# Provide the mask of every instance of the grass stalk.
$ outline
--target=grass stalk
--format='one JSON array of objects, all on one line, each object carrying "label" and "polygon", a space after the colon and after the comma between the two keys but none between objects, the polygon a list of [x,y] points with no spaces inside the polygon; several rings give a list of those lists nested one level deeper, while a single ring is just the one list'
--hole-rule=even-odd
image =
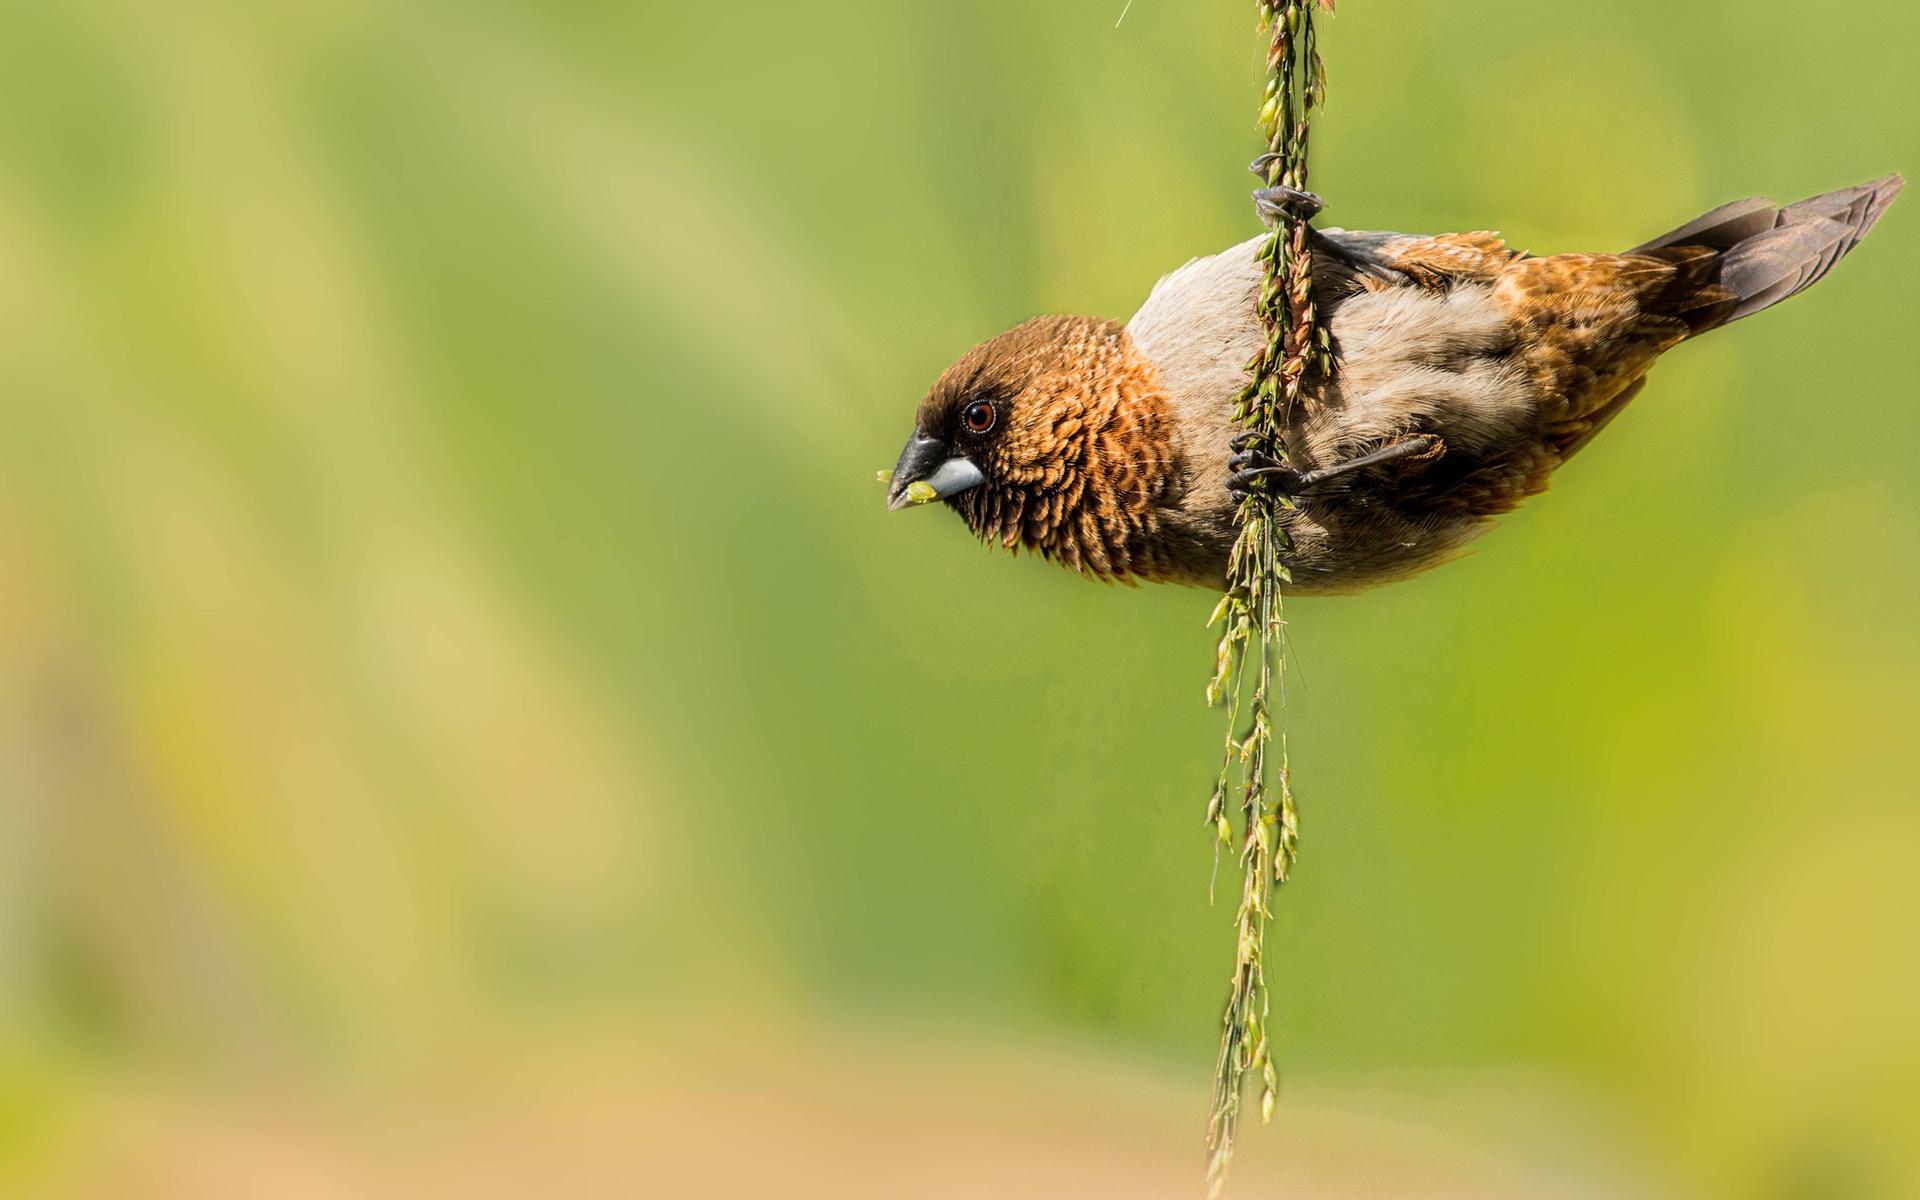
[{"label": "grass stalk", "polygon": [[[1235,954],[1228,1001],[1223,1016],[1209,1124],[1209,1197],[1224,1194],[1245,1099],[1257,1079],[1263,1120],[1271,1119],[1278,1085],[1272,1047],[1271,998],[1266,972],[1265,938],[1274,889],[1287,880],[1298,851],[1298,815],[1290,785],[1286,740],[1275,736],[1276,712],[1284,699],[1283,610],[1287,541],[1282,515],[1292,502],[1257,479],[1238,509],[1238,536],[1230,558],[1226,590],[1209,623],[1222,629],[1207,701],[1228,710],[1223,760],[1208,806],[1207,821],[1215,836],[1216,876],[1221,852],[1234,847],[1242,883],[1235,919]],[[1305,219],[1286,217],[1278,221],[1257,252],[1264,276],[1257,312],[1267,336],[1235,409],[1248,448],[1284,462],[1287,415],[1310,400],[1306,386],[1329,369],[1326,338],[1318,323],[1311,288],[1312,266]],[[1268,78],[1258,123],[1271,155],[1266,182],[1306,191],[1310,117],[1324,97],[1324,74],[1314,34],[1315,8],[1332,0],[1258,0],[1259,26],[1267,45]]]}]

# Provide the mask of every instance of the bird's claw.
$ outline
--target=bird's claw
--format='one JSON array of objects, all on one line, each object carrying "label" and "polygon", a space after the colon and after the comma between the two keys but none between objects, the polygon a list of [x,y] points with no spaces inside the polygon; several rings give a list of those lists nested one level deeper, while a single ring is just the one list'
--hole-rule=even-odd
[{"label": "bird's claw", "polygon": [[1237,452],[1228,461],[1229,470],[1237,472],[1250,467],[1264,469],[1274,468],[1284,465],[1265,453],[1236,446]]},{"label": "bird's claw", "polygon": [[1226,482],[1227,490],[1234,495],[1246,495],[1255,480],[1265,478],[1274,480],[1281,494],[1290,494],[1302,484],[1302,477],[1293,468],[1263,452],[1246,448],[1246,442],[1251,434],[1243,433],[1232,441],[1237,452],[1228,460],[1229,476]]},{"label": "bird's claw", "polygon": [[1276,199],[1285,199],[1307,210],[1302,214],[1310,218],[1324,209],[1324,200],[1318,195],[1308,191],[1292,188],[1280,183],[1272,177],[1272,167],[1284,157],[1277,153],[1269,152],[1258,156],[1249,166],[1250,172],[1260,179],[1263,186],[1262,190],[1276,192]]},{"label": "bird's claw", "polygon": [[1249,171],[1261,179],[1264,184],[1271,183],[1270,174],[1273,164],[1281,160],[1285,156],[1274,152],[1268,152],[1260,155],[1249,164]]},{"label": "bird's claw", "polygon": [[1293,495],[1299,491],[1299,477],[1291,468],[1284,466],[1252,467],[1237,471],[1227,477],[1226,486],[1229,493],[1236,496],[1244,496],[1250,492],[1255,481],[1264,478],[1273,478],[1277,485],[1277,494],[1285,496]]},{"label": "bird's claw", "polygon": [[1229,442],[1230,449],[1236,454],[1247,449],[1255,440],[1263,436],[1261,431],[1250,429],[1243,429],[1232,437]]},{"label": "bird's claw", "polygon": [[1325,208],[1324,200],[1316,194],[1282,185],[1275,185],[1258,189],[1252,193],[1257,213],[1265,222],[1272,223],[1289,217],[1301,220],[1311,220]]}]

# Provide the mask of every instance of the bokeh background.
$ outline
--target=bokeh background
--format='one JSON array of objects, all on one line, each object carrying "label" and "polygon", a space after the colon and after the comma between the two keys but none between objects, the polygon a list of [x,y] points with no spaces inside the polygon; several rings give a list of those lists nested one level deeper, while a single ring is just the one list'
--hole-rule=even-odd
[{"label": "bokeh background", "polygon": [[[1204,803],[1219,721],[1199,700],[1210,657],[1202,592],[1104,587],[975,546],[947,513],[884,514],[874,470],[892,463],[922,389],[962,349],[1039,310],[1128,315],[1161,271],[1247,236],[1257,65],[1250,4],[1111,0],[776,3],[78,0],[0,4],[0,1193],[23,1196],[1193,1196],[1232,909],[1208,906]],[[1286,1085],[1274,1129],[1247,1138],[1242,1195],[1848,1198],[1920,1195],[1920,626],[1919,199],[1909,198],[1831,279],[1785,308],[1674,354],[1630,413],[1469,559],[1377,594],[1293,605],[1290,728],[1306,845],[1273,937]],[[1335,224],[1431,231],[1495,227],[1536,252],[1627,246],[1735,196],[1809,194],[1920,164],[1920,9],[1897,2],[1351,3],[1323,34],[1333,78],[1315,173]]]}]

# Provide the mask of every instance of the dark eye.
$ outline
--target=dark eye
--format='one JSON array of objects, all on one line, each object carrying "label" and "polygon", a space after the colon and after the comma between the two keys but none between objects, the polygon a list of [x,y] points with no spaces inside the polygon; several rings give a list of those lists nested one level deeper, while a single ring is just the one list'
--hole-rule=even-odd
[{"label": "dark eye", "polygon": [[974,434],[984,434],[992,430],[996,421],[996,409],[991,402],[982,400],[972,403],[963,412],[962,419],[967,429]]}]

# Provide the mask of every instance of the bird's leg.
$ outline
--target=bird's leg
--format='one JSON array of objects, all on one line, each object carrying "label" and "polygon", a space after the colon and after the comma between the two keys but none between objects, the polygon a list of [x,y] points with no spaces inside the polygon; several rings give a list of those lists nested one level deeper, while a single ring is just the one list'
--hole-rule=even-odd
[{"label": "bird's leg", "polygon": [[1227,481],[1228,491],[1238,494],[1246,492],[1254,479],[1264,477],[1277,479],[1281,494],[1296,495],[1312,491],[1317,487],[1358,471],[1393,463],[1436,459],[1445,452],[1444,441],[1436,435],[1423,433],[1405,436],[1382,447],[1333,466],[1302,472],[1257,453],[1242,451],[1229,460],[1229,468],[1234,472]]},{"label": "bird's leg", "polygon": [[1361,470],[1397,462],[1430,461],[1441,456],[1445,450],[1445,443],[1438,435],[1423,433],[1402,437],[1378,449],[1332,466],[1305,473],[1300,476],[1300,486],[1309,489],[1315,486]]}]

